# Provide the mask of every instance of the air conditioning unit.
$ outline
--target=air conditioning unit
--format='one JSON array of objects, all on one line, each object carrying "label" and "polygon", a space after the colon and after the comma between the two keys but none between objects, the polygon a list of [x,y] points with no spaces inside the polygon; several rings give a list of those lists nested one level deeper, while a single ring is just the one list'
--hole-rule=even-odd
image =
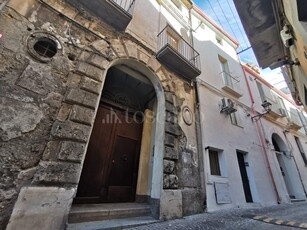
[{"label": "air conditioning unit", "polygon": [[280,35],[283,42],[284,46],[288,48],[294,44],[294,40],[292,35],[291,34],[290,30],[286,24],[280,32]]},{"label": "air conditioning unit", "polygon": [[236,106],[236,104],[230,99],[223,98],[221,101],[220,108],[221,108],[220,112],[223,113],[229,114],[233,113],[237,111]]},{"label": "air conditioning unit", "polygon": [[287,113],[285,109],[281,108],[279,108],[279,112],[282,117],[286,117],[287,115]]}]

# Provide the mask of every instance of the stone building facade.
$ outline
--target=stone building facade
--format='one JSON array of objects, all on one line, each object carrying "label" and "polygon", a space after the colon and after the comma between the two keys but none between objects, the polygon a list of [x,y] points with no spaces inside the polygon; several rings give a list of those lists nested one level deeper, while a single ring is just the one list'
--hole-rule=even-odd
[{"label": "stone building facade", "polygon": [[[300,200],[305,199],[307,182],[305,163],[301,159],[306,149],[306,120],[297,121],[292,116],[292,110],[298,111],[290,99],[276,91],[255,72],[239,63],[236,51],[239,44],[188,0],[130,0],[124,1],[112,0],[100,1],[70,0],[3,0],[0,9],[0,172],[0,229],[66,229],[69,223],[98,219],[95,213],[73,215],[76,207],[90,208],[98,203],[112,203],[130,213],[123,203],[145,204],[148,209],[148,215],[160,220],[177,218],[202,212],[235,207],[269,205],[279,202],[290,202],[293,197]],[[263,99],[271,99],[270,94],[262,95],[258,88],[258,83],[281,97],[289,111],[288,116],[281,114],[275,98],[270,116],[261,117]],[[294,178],[292,183],[285,179],[277,166],[287,161],[288,176]],[[246,197],[245,188],[248,184],[241,178],[244,168],[250,182],[249,186],[252,200]],[[231,112],[225,112],[222,101],[232,108]],[[297,147],[295,137],[301,140],[302,148]],[[274,167],[271,176],[268,167]],[[211,160],[215,153],[215,165]]]},{"label": "stone building facade", "polygon": [[[138,180],[133,182],[132,194],[136,199],[150,204],[152,216],[165,219],[201,212],[202,208],[195,120],[195,90],[191,82],[157,61],[156,52],[141,39],[137,39],[132,33],[120,31],[94,15],[65,1],[13,1],[6,3],[1,12],[1,87],[1,113],[0,117],[1,143],[1,216],[0,226],[5,227],[10,219],[7,229],[50,229],[63,229],[67,223],[67,218],[72,202],[77,195],[77,188],[86,159],[86,154],[94,124],[99,123],[95,117],[102,103],[113,107],[126,111],[131,108],[133,112],[142,114],[145,122],[141,131],[143,137],[137,140],[140,146],[138,169]],[[148,3],[136,1],[133,18],[145,11]],[[107,148],[113,141],[109,140],[101,148]],[[131,144],[132,136],[129,140],[124,146]],[[187,114],[187,120],[183,114],[183,108]],[[122,156],[126,162],[129,156]],[[125,77],[125,82],[121,81],[120,77]],[[130,27],[134,29],[132,20]],[[152,98],[144,98],[150,94]]]}]

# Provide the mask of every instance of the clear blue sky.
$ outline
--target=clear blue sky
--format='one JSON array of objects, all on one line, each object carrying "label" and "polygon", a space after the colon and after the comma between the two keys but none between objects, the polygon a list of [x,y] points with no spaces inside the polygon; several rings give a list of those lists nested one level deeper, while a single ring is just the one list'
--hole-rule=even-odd
[{"label": "clear blue sky", "polygon": [[[217,23],[226,31],[233,37],[240,42],[240,46],[238,52],[250,47],[248,39],[245,33],[234,5],[233,0],[194,0],[195,4],[199,6],[203,11]],[[257,64],[257,61],[252,50],[253,49],[248,49],[248,50],[240,54],[241,60],[246,63],[253,63]]]}]

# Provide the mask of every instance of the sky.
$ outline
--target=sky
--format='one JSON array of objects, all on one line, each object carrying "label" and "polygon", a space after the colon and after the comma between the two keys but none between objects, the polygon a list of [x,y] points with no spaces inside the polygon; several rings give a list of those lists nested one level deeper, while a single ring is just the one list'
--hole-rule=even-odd
[{"label": "sky", "polygon": [[[240,45],[238,51],[241,61],[253,65],[258,65],[257,60],[254,54],[239,17],[236,10],[233,0],[194,0],[193,2],[197,5],[211,18],[218,24],[228,33],[237,40],[239,41]],[[280,89],[287,87],[283,77],[279,68],[272,71],[268,68],[264,69],[260,69],[262,77],[276,87]]]}]

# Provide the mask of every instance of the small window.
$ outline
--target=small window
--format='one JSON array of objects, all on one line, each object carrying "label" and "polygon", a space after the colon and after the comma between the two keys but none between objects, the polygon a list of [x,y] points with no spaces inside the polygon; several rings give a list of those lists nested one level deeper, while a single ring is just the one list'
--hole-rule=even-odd
[{"label": "small window", "polygon": [[237,117],[235,112],[230,114],[231,123],[234,125],[238,125],[238,122]]},{"label": "small window", "polygon": [[243,124],[240,112],[238,109],[237,111],[230,114],[230,119],[232,124],[240,127],[243,127]]},{"label": "small window", "polygon": [[221,176],[220,166],[219,161],[219,153],[218,151],[209,149],[209,155],[210,167],[211,175],[216,175]]},{"label": "small window", "polygon": [[307,158],[304,150],[300,141],[298,137],[295,136],[295,140],[297,144],[298,148],[303,159],[305,165],[307,165]]},{"label": "small window", "polygon": [[220,37],[216,36],[216,40],[218,44],[223,45],[223,41],[221,37],[220,39]]},{"label": "small window", "polygon": [[52,58],[57,52],[57,43],[52,40],[48,38],[40,38],[34,45],[34,50],[41,56],[47,58]]},{"label": "small window", "polygon": [[29,54],[35,59],[41,62],[46,63],[50,62],[54,56],[55,57],[58,53],[58,52],[62,50],[62,46],[60,42],[56,37],[56,36],[50,33],[46,32],[35,32],[30,35],[27,39],[27,46]]}]

